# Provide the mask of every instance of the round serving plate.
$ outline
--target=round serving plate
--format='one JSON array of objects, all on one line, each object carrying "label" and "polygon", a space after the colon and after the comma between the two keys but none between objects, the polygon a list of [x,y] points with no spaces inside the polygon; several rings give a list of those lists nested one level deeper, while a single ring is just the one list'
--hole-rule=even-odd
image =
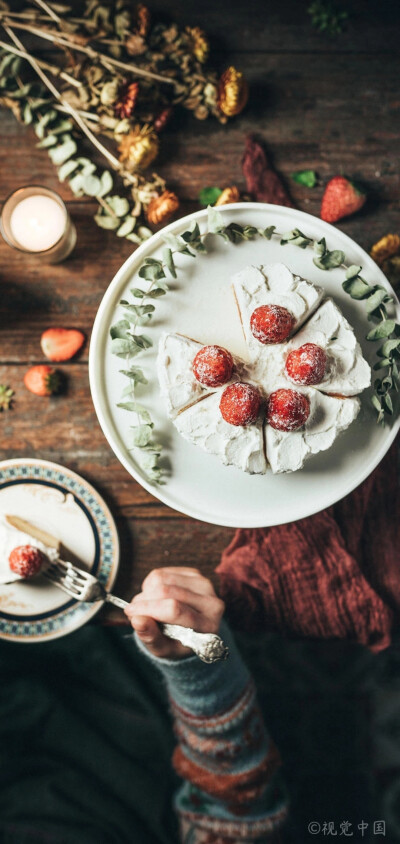
[{"label": "round serving plate", "polygon": [[[107,590],[111,590],[117,574],[119,559],[119,542],[114,520],[106,504],[94,488],[81,477],[65,467],[39,459],[11,459],[0,462],[0,512],[2,516],[9,515],[17,516],[57,538],[61,544],[61,553],[81,567],[89,570],[98,577]],[[0,585],[0,638],[26,643],[51,640],[72,632],[90,620],[102,606],[103,602],[85,603],[70,599],[63,591],[49,583],[45,578],[39,576],[27,581],[19,581]]]},{"label": "round serving plate", "polygon": [[[369,362],[374,363],[377,345],[364,339],[372,324],[367,321],[363,302],[351,299],[342,289],[343,269],[322,271],[313,264],[313,251],[289,244],[282,246],[274,236],[270,241],[260,238],[234,245],[214,236],[207,238],[208,253],[194,258],[181,255],[176,256],[177,279],[169,281],[169,293],[157,300],[153,321],[144,329],[154,346],[134,359],[143,369],[148,382],[137,390],[137,399],[149,409],[154,422],[157,441],[162,443],[166,471],[163,485],[152,485],[142,471],[134,453],[129,450],[131,413],[117,407],[126,379],[120,372],[124,362],[111,353],[110,326],[124,316],[120,299],[132,300],[130,288],[144,286],[137,273],[145,258],[162,258],[164,233],[180,234],[197,221],[202,232],[207,229],[207,209],[178,220],[150,238],[129,257],[115,276],[105,294],[96,317],[91,341],[89,365],[91,391],[98,419],[111,448],[129,473],[151,493],[174,509],[210,523],[234,527],[256,527],[277,525],[306,517],[331,505],[352,491],[374,470],[394,440],[400,421],[396,414],[384,427],[376,424],[376,413],[370,403],[371,389],[361,395],[362,407],[357,419],[329,450],[311,457],[299,472],[283,475],[250,476],[235,468],[223,466],[216,456],[209,455],[183,439],[168,418],[159,390],[156,369],[157,344],[163,331],[183,333],[204,344],[219,344],[240,356],[246,356],[243,335],[231,288],[231,276],[246,266],[283,262],[295,273],[321,286],[337,303],[353,327]],[[317,218],[294,209],[260,203],[239,203],[219,209],[226,224],[233,222],[264,228],[273,225],[282,233],[297,227],[306,235],[318,240],[325,236],[328,249],[342,249],[348,263],[361,265],[363,278],[370,283],[384,285],[394,298],[397,319],[400,315],[399,303],[387,279],[365,251],[341,231]]]}]

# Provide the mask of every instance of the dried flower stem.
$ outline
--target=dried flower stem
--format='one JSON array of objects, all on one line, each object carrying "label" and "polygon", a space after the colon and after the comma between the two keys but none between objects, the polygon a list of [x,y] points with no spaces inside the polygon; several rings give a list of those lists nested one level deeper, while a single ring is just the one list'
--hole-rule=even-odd
[{"label": "dried flower stem", "polygon": [[49,16],[50,17],[58,23],[62,22],[61,21],[60,17],[54,12],[54,10],[45,3],[44,0],[34,0],[34,2],[46,12]]},{"label": "dried flower stem", "polygon": [[[147,70],[134,65],[123,62],[111,57],[105,56],[91,47],[84,46],[54,31],[44,31],[34,26],[20,23],[16,21],[10,21],[4,15],[3,22],[3,26],[10,25],[15,28],[27,31],[36,36],[68,48],[72,50],[84,53],[94,60],[97,60],[107,68],[113,66],[128,71],[133,74],[153,79],[157,81],[175,86],[176,84],[175,80]],[[3,16],[0,13],[0,21]]]},{"label": "dried flower stem", "polygon": [[[42,81],[54,96],[64,107],[69,114],[73,117],[75,121],[95,147],[96,147],[109,162],[114,169],[120,171],[126,179],[130,178],[130,174],[126,173],[117,158],[102,144],[98,140],[76,110],[67,102],[63,100],[60,93],[38,64],[35,58],[27,53],[27,59]],[[9,36],[20,49],[24,51],[24,46],[9,26],[3,23],[4,28]]]},{"label": "dried flower stem", "polygon": [[[61,78],[68,82],[71,86],[82,87],[82,83],[66,72],[55,66],[41,59],[35,59],[41,68],[49,71],[53,75]],[[25,51],[12,46],[6,42],[0,41],[0,47],[16,55],[29,61],[29,54]]]}]

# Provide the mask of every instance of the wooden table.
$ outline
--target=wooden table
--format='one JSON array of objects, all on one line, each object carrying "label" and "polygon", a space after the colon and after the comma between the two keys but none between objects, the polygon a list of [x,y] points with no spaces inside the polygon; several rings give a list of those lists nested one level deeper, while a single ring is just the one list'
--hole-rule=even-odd
[{"label": "wooden table", "polygon": [[[344,4],[354,14],[347,32],[333,39],[316,32],[299,0],[229,2],[209,0],[151,4],[155,14],[165,8],[178,21],[203,27],[211,36],[215,63],[222,68],[231,63],[245,71],[252,95],[244,113],[225,127],[212,120],[202,123],[184,114],[163,137],[158,169],[181,198],[181,215],[198,210],[197,193],[206,185],[242,184],[241,157],[245,133],[255,130],[264,138],[278,170],[284,175],[298,207],[318,216],[324,181],[341,172],[365,182],[370,198],[364,211],[338,225],[367,250],[382,234],[398,230],[400,104],[398,46],[400,11],[398,4],[357,1]],[[62,463],[89,479],[104,496],[116,518],[122,546],[121,567],[115,591],[129,599],[152,567],[183,563],[195,566],[210,576],[233,533],[231,529],[207,525],[170,510],[136,483],[115,458],[97,422],[89,389],[87,365],[90,333],[99,303],[115,272],[133,249],[131,244],[97,228],[92,218],[97,204],[87,198],[74,199],[67,186],[60,186],[46,151],[36,149],[33,131],[19,125],[9,111],[2,111],[0,150],[2,160],[1,199],[18,186],[30,183],[42,184],[61,192],[79,231],[77,246],[69,260],[58,266],[38,266],[0,242],[2,296],[0,300],[1,319],[0,382],[10,384],[16,392],[13,411],[2,414],[2,458],[35,456]],[[23,375],[30,364],[44,362],[39,343],[42,330],[54,325],[81,328],[89,338],[82,356],[62,367],[69,379],[65,395],[42,400],[29,393],[23,385]],[[292,183],[289,173],[306,167],[318,170],[321,185],[312,191]],[[120,620],[120,612],[108,610],[103,619]]]}]

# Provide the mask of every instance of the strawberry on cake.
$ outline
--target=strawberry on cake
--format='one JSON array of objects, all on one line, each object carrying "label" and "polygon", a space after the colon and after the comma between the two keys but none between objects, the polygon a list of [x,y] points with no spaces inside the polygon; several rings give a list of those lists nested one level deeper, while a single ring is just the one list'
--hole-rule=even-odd
[{"label": "strawberry on cake", "polygon": [[[48,545],[38,538],[31,535],[9,523],[6,516],[0,514],[0,583],[4,584],[34,576],[39,573],[42,568],[48,564],[49,560],[56,560],[58,556],[58,547]],[[43,534],[42,538],[55,543],[52,537]]]},{"label": "strawberry on cake", "polygon": [[165,397],[168,414],[183,437],[227,464],[252,474],[263,474],[270,468],[273,473],[292,472],[301,468],[308,457],[331,447],[338,435],[349,427],[359,414],[360,402],[356,396],[370,384],[371,370],[363,355],[352,328],[331,298],[323,299],[323,289],[292,273],[283,263],[259,267],[249,266],[234,276],[232,283],[251,363],[246,363],[221,346],[205,346],[180,334],[166,334],[159,341],[158,372],[161,394]]}]

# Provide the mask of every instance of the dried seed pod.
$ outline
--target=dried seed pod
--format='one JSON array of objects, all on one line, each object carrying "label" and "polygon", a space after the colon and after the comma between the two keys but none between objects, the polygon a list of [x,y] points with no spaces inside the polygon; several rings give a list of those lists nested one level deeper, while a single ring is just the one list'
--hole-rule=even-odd
[{"label": "dried seed pod", "polygon": [[132,82],[134,83],[124,85],[118,92],[118,99],[114,106],[115,115],[121,119],[130,118],[135,108],[139,92],[139,82]]},{"label": "dried seed pod", "polygon": [[161,110],[161,111],[155,119],[154,122],[154,127],[157,133],[161,132],[166,126],[169,122],[173,113],[173,107],[169,106]]},{"label": "dried seed pod", "polygon": [[154,197],[148,205],[145,212],[148,222],[152,225],[159,225],[167,220],[179,207],[179,200],[175,193],[165,189],[162,194]]},{"label": "dried seed pod", "polygon": [[237,115],[242,111],[247,102],[248,96],[248,86],[243,76],[242,72],[238,71],[231,65],[222,75],[219,81],[218,88],[218,93],[217,100],[220,111],[227,116],[230,117]]},{"label": "dried seed pod", "polygon": [[206,63],[209,53],[209,42],[203,30],[198,27],[186,27],[185,31],[189,38],[189,46],[193,54],[198,61],[202,63]]},{"label": "dried seed pod", "polygon": [[240,192],[236,186],[231,186],[224,189],[220,195],[215,203],[216,206],[219,206],[232,203],[238,202],[240,199]]},{"label": "dried seed pod", "polygon": [[151,21],[151,15],[149,9],[143,4],[138,4],[136,10],[136,29],[139,35],[145,39],[150,29]]},{"label": "dried seed pod", "polygon": [[144,169],[150,165],[157,155],[159,147],[158,137],[153,127],[147,125],[140,127],[138,124],[133,130],[123,137],[118,148],[120,153],[119,159],[121,163],[126,163],[127,169],[134,170],[139,169]]},{"label": "dried seed pod", "polygon": [[388,259],[400,254],[400,237],[395,234],[388,234],[381,238],[372,248],[370,254],[374,261],[380,266]]},{"label": "dried seed pod", "polygon": [[201,104],[196,107],[194,111],[194,115],[197,119],[202,120],[206,119],[208,116],[209,112],[207,106],[203,104]]}]

